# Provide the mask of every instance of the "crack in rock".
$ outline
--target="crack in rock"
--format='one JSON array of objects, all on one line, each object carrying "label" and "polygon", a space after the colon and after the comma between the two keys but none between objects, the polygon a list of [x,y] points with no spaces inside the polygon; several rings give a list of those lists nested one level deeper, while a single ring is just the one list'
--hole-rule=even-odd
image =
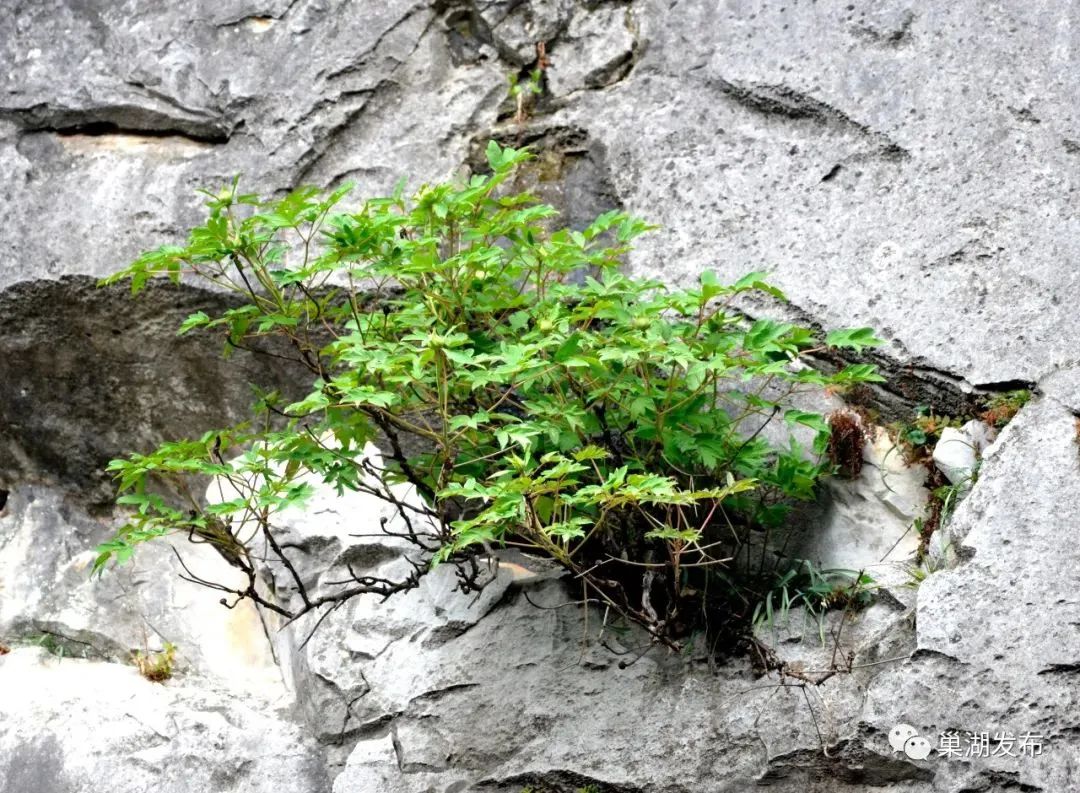
[{"label": "crack in rock", "polygon": [[812,783],[826,780],[877,787],[908,781],[931,782],[935,775],[929,768],[922,767],[909,760],[878,754],[865,746],[842,740],[839,745],[832,748],[832,755],[827,755],[820,749],[799,749],[773,758],[764,774],[758,780],[759,785],[771,785],[781,781],[792,781],[796,778]]},{"label": "crack in rock", "polygon": [[745,84],[716,77],[705,81],[708,85],[747,109],[766,116],[792,120],[808,120],[844,134],[849,134],[869,141],[877,147],[879,156],[890,161],[901,161],[910,158],[910,153],[886,135],[857,121],[838,109],[809,95],[782,84],[766,85]]},{"label": "crack in rock", "polygon": [[176,330],[183,318],[197,309],[218,312],[237,304],[231,297],[186,286],[152,283],[136,302],[120,287],[99,290],[93,278],[66,276],[58,280],[25,281],[0,290],[0,357],[6,365],[0,383],[0,484],[8,487],[23,479],[48,479],[78,492],[88,504],[111,503],[115,488],[105,467],[109,460],[135,450],[145,451],[166,438],[177,438],[244,419],[251,399],[249,383],[299,394],[307,384],[301,371],[280,361],[243,352],[229,362],[220,359],[220,340],[209,335],[176,337]]},{"label": "crack in rock", "polygon": [[84,109],[70,108],[48,104],[40,104],[27,108],[14,108],[0,109],[0,121],[10,121],[25,132],[47,131],[62,135],[80,134],[85,135],[133,135],[145,137],[180,136],[199,143],[226,143],[239,126],[222,117],[194,114],[181,116],[133,104],[116,104]]},{"label": "crack in rock", "polygon": [[583,789],[600,793],[645,793],[644,789],[634,785],[607,782],[599,778],[564,769],[553,769],[542,773],[530,772],[509,775],[481,780],[475,787],[479,790],[499,790],[534,789],[539,793],[577,793]]},{"label": "crack in rock", "polygon": [[[959,416],[973,413],[978,409],[980,400],[984,395],[1021,389],[1036,390],[1036,382],[1018,379],[973,383],[946,369],[937,367],[916,356],[904,360],[879,348],[857,355],[844,351],[837,351],[813,356],[814,361],[829,371],[853,364],[873,363],[886,382],[866,384],[854,393],[851,401],[862,402],[877,409],[885,420],[908,419],[916,406],[929,405],[943,415]],[[789,300],[783,303],[767,298],[755,298],[733,308],[752,322],[763,317],[775,317],[807,327],[821,335],[825,335],[826,328],[811,311]]]}]

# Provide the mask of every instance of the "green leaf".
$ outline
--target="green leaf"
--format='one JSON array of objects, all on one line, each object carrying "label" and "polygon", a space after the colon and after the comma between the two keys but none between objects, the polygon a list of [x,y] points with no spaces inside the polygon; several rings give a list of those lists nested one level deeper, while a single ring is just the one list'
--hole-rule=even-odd
[{"label": "green leaf", "polygon": [[557,363],[565,363],[574,357],[581,345],[582,339],[582,335],[578,333],[573,333],[562,343],[553,355],[553,360]]},{"label": "green leaf", "polygon": [[912,428],[907,431],[905,435],[906,439],[913,445],[920,446],[927,444],[929,438],[926,432],[920,429]]},{"label": "green leaf", "polygon": [[829,426],[823,417],[819,414],[803,411],[796,409],[789,409],[784,414],[784,419],[790,424],[796,423],[810,428],[821,433],[829,433]]},{"label": "green leaf", "polygon": [[572,454],[575,461],[582,462],[590,460],[601,460],[606,459],[611,455],[607,451],[595,445],[589,445]]},{"label": "green leaf", "polygon": [[756,271],[743,276],[732,286],[732,290],[740,292],[753,289],[764,292],[780,300],[786,301],[787,297],[781,290],[769,284],[764,280],[767,276],[767,273],[763,271]]},{"label": "green leaf", "polygon": [[776,343],[784,337],[791,329],[791,325],[767,319],[760,319],[754,323],[750,330],[745,334],[744,347],[749,350],[761,350],[776,349]]},{"label": "green leaf", "polygon": [[700,277],[702,295],[702,299],[706,302],[718,295],[729,291],[727,287],[723,286],[720,282],[715,272],[711,271],[704,271]]},{"label": "green leaf", "polygon": [[850,348],[859,351],[866,347],[877,346],[885,343],[873,335],[872,328],[861,328],[843,329],[831,332],[826,336],[826,344],[832,347]]}]

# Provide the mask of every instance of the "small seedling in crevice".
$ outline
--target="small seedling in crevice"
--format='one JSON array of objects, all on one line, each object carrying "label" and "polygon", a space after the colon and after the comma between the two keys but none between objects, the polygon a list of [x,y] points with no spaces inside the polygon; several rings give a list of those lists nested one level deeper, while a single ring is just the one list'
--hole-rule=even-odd
[{"label": "small seedling in crevice", "polygon": [[934,533],[942,528],[949,522],[961,500],[965,497],[977,481],[979,462],[968,476],[955,483],[949,481],[939,469],[931,464],[929,468],[929,476],[926,483],[929,493],[926,518],[916,519],[914,524],[919,536],[919,544],[915,554],[915,564],[921,564],[928,558],[929,542]]},{"label": "small seedling in crevice", "polygon": [[977,466],[970,475],[955,483],[948,483],[934,489],[931,493],[931,497],[938,500],[941,504],[941,525],[946,524],[952,516],[961,500],[970,490],[977,480]]},{"label": "small seedling in crevice", "polygon": [[984,410],[979,417],[988,424],[999,429],[1003,427],[1011,421],[1023,406],[1029,402],[1032,396],[1030,391],[1026,389],[1020,389],[993,395],[987,399]]},{"label": "small seedling in crevice", "polygon": [[911,589],[917,589],[930,574],[929,570],[921,564],[912,564],[907,569],[909,577],[904,586]]},{"label": "small seedling in crevice", "polygon": [[522,81],[518,74],[510,74],[509,79],[510,86],[509,93],[510,97],[514,99],[516,104],[516,110],[514,118],[515,123],[522,124],[527,118],[527,100],[533,96],[539,96],[542,92],[542,71],[539,67],[530,72],[527,79]]},{"label": "small seedling in crevice", "polygon": [[867,435],[861,418],[851,410],[842,409],[834,412],[828,417],[830,432],[828,447],[829,458],[839,475],[849,479],[857,478],[862,470],[863,462],[863,450],[867,440]]},{"label": "small seedling in crevice", "polygon": [[163,651],[155,652],[137,650],[132,653],[135,666],[143,677],[152,682],[163,682],[173,677],[176,649],[175,645],[169,642],[165,642]]},{"label": "small seedling in crevice", "polygon": [[940,470],[931,463],[927,466],[928,476],[925,485],[929,492],[929,496],[927,500],[925,517],[915,519],[914,525],[919,537],[919,542],[915,554],[915,564],[922,564],[928,553],[930,540],[933,535],[943,524],[943,501],[934,494],[948,484],[948,480]]}]

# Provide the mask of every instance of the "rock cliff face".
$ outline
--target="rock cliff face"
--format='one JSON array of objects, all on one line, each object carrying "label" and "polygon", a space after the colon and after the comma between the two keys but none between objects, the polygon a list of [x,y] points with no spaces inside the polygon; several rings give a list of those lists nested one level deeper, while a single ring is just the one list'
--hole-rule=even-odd
[{"label": "rock cliff face", "polygon": [[[1075,11],[1068,4],[953,2],[466,1],[210,0],[178,4],[92,0],[8,0],[0,29],[0,361],[0,643],[14,648],[0,659],[0,791],[370,791],[743,791],[1064,791],[1080,786],[1080,545],[1069,538],[1080,524],[1080,358],[1077,353],[1080,238],[1074,170],[1080,158]],[[468,166],[488,138],[533,145],[540,157],[530,180],[573,224],[618,205],[663,225],[632,256],[633,269],[679,283],[710,267],[726,278],[765,268],[793,300],[785,310],[820,326],[871,325],[890,341],[878,358],[890,378],[884,402],[958,404],[973,390],[1030,386],[1037,394],[986,453],[977,481],[938,543],[950,563],[914,591],[895,588],[841,631],[856,668],[812,687],[753,674],[748,660],[713,668],[702,659],[639,653],[632,634],[610,650],[590,641],[603,617],[563,605],[577,595],[554,577],[496,579],[479,602],[465,601],[435,575],[420,589],[381,605],[361,599],[335,612],[305,646],[307,624],[284,629],[256,611],[222,610],[213,594],[183,581],[166,546],[101,584],[87,581],[88,551],[111,531],[104,463],[113,455],[238,419],[249,400],[248,386],[299,388],[291,373],[251,359],[223,365],[213,343],[173,334],[184,315],[225,298],[188,287],[156,287],[138,301],[93,283],[145,248],[176,241],[200,215],[194,188],[219,185],[239,172],[254,191],[355,180],[362,195],[389,191],[401,175],[415,185]],[[310,570],[353,552],[343,526],[379,522],[377,506],[359,501],[295,517]],[[873,485],[838,496],[834,537],[900,525],[914,507]],[[181,675],[163,687],[144,681],[126,662],[130,649],[179,644]],[[516,122],[505,76],[534,66],[541,42],[548,62],[543,93]],[[830,661],[815,632],[789,626],[772,638],[785,657],[816,670]],[[923,760],[891,747],[890,731],[906,723],[936,748]],[[393,546],[362,551],[372,570],[401,563]],[[939,753],[952,730],[961,740],[957,756]],[[216,564],[180,544],[187,564]]]}]

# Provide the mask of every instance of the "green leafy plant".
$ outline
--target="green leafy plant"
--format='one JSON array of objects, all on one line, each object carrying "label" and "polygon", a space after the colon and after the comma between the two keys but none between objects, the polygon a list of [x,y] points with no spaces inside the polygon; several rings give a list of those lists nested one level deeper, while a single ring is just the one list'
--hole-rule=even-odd
[{"label": "green leafy plant", "polygon": [[[784,297],[757,272],[728,285],[707,271],[693,288],[678,289],[621,273],[621,259],[648,224],[618,211],[607,212],[582,230],[552,229],[556,211],[526,195],[507,194],[505,183],[530,154],[492,143],[486,148],[491,173],[459,182],[424,186],[410,200],[402,189],[347,212],[337,210],[349,187],[323,197],[309,187],[272,202],[238,192],[237,184],[206,194],[209,217],[182,245],[151,250],[105,283],[129,280],[136,294],[153,277],[195,277],[239,296],[242,304],[215,317],[198,311],[179,330],[220,333],[227,351],[244,349],[291,360],[314,382],[308,396],[289,405],[269,394],[258,401],[252,421],[111,463],[131,520],[101,549],[94,570],[128,558],[140,543],[175,532],[209,544],[248,577],[246,587],[216,587],[293,618],[370,592],[384,597],[411,587],[435,564],[454,564],[465,592],[483,585],[478,561],[509,545],[550,557],[571,572],[586,594],[673,647],[701,626],[732,633],[747,626],[756,604],[790,565],[774,542],[794,501],[813,499],[817,481],[832,467],[826,455],[830,428],[822,416],[791,407],[792,396],[805,389],[841,389],[880,378],[869,365],[855,364],[827,376],[801,362],[828,348],[862,349],[879,343],[867,329],[835,331],[822,339],[806,328],[767,319],[747,322],[731,303],[748,292]],[[275,522],[283,509],[303,504],[317,482],[374,496],[393,505],[399,517],[383,529],[413,545],[411,573],[393,580],[357,574],[312,594],[292,566]],[[297,595],[280,600],[256,586],[264,558],[292,577]],[[762,433],[774,421],[805,429],[811,441],[774,447]],[[193,490],[207,476],[227,485],[227,497],[206,507]],[[369,441],[384,448],[383,464],[365,454]]]},{"label": "green leafy plant", "polygon": [[[946,564],[945,560],[937,558],[924,554],[920,560],[907,565],[908,580],[904,584],[905,588],[916,589],[931,575],[945,568]],[[946,546],[946,554],[952,546]]]},{"label": "green leafy plant", "polygon": [[930,542],[934,534],[948,524],[959,503],[967,494],[977,480],[979,463],[969,475],[955,483],[950,482],[940,470],[931,463],[928,466],[928,476],[926,485],[929,489],[925,515],[914,520],[913,527],[917,533],[919,541],[915,554],[915,565],[921,565],[929,559]]},{"label": "green leafy plant", "polygon": [[134,663],[139,672],[143,677],[152,682],[163,682],[173,677],[174,671],[176,648],[174,644],[165,641],[162,652],[157,652],[146,650],[137,650],[132,653]]}]

